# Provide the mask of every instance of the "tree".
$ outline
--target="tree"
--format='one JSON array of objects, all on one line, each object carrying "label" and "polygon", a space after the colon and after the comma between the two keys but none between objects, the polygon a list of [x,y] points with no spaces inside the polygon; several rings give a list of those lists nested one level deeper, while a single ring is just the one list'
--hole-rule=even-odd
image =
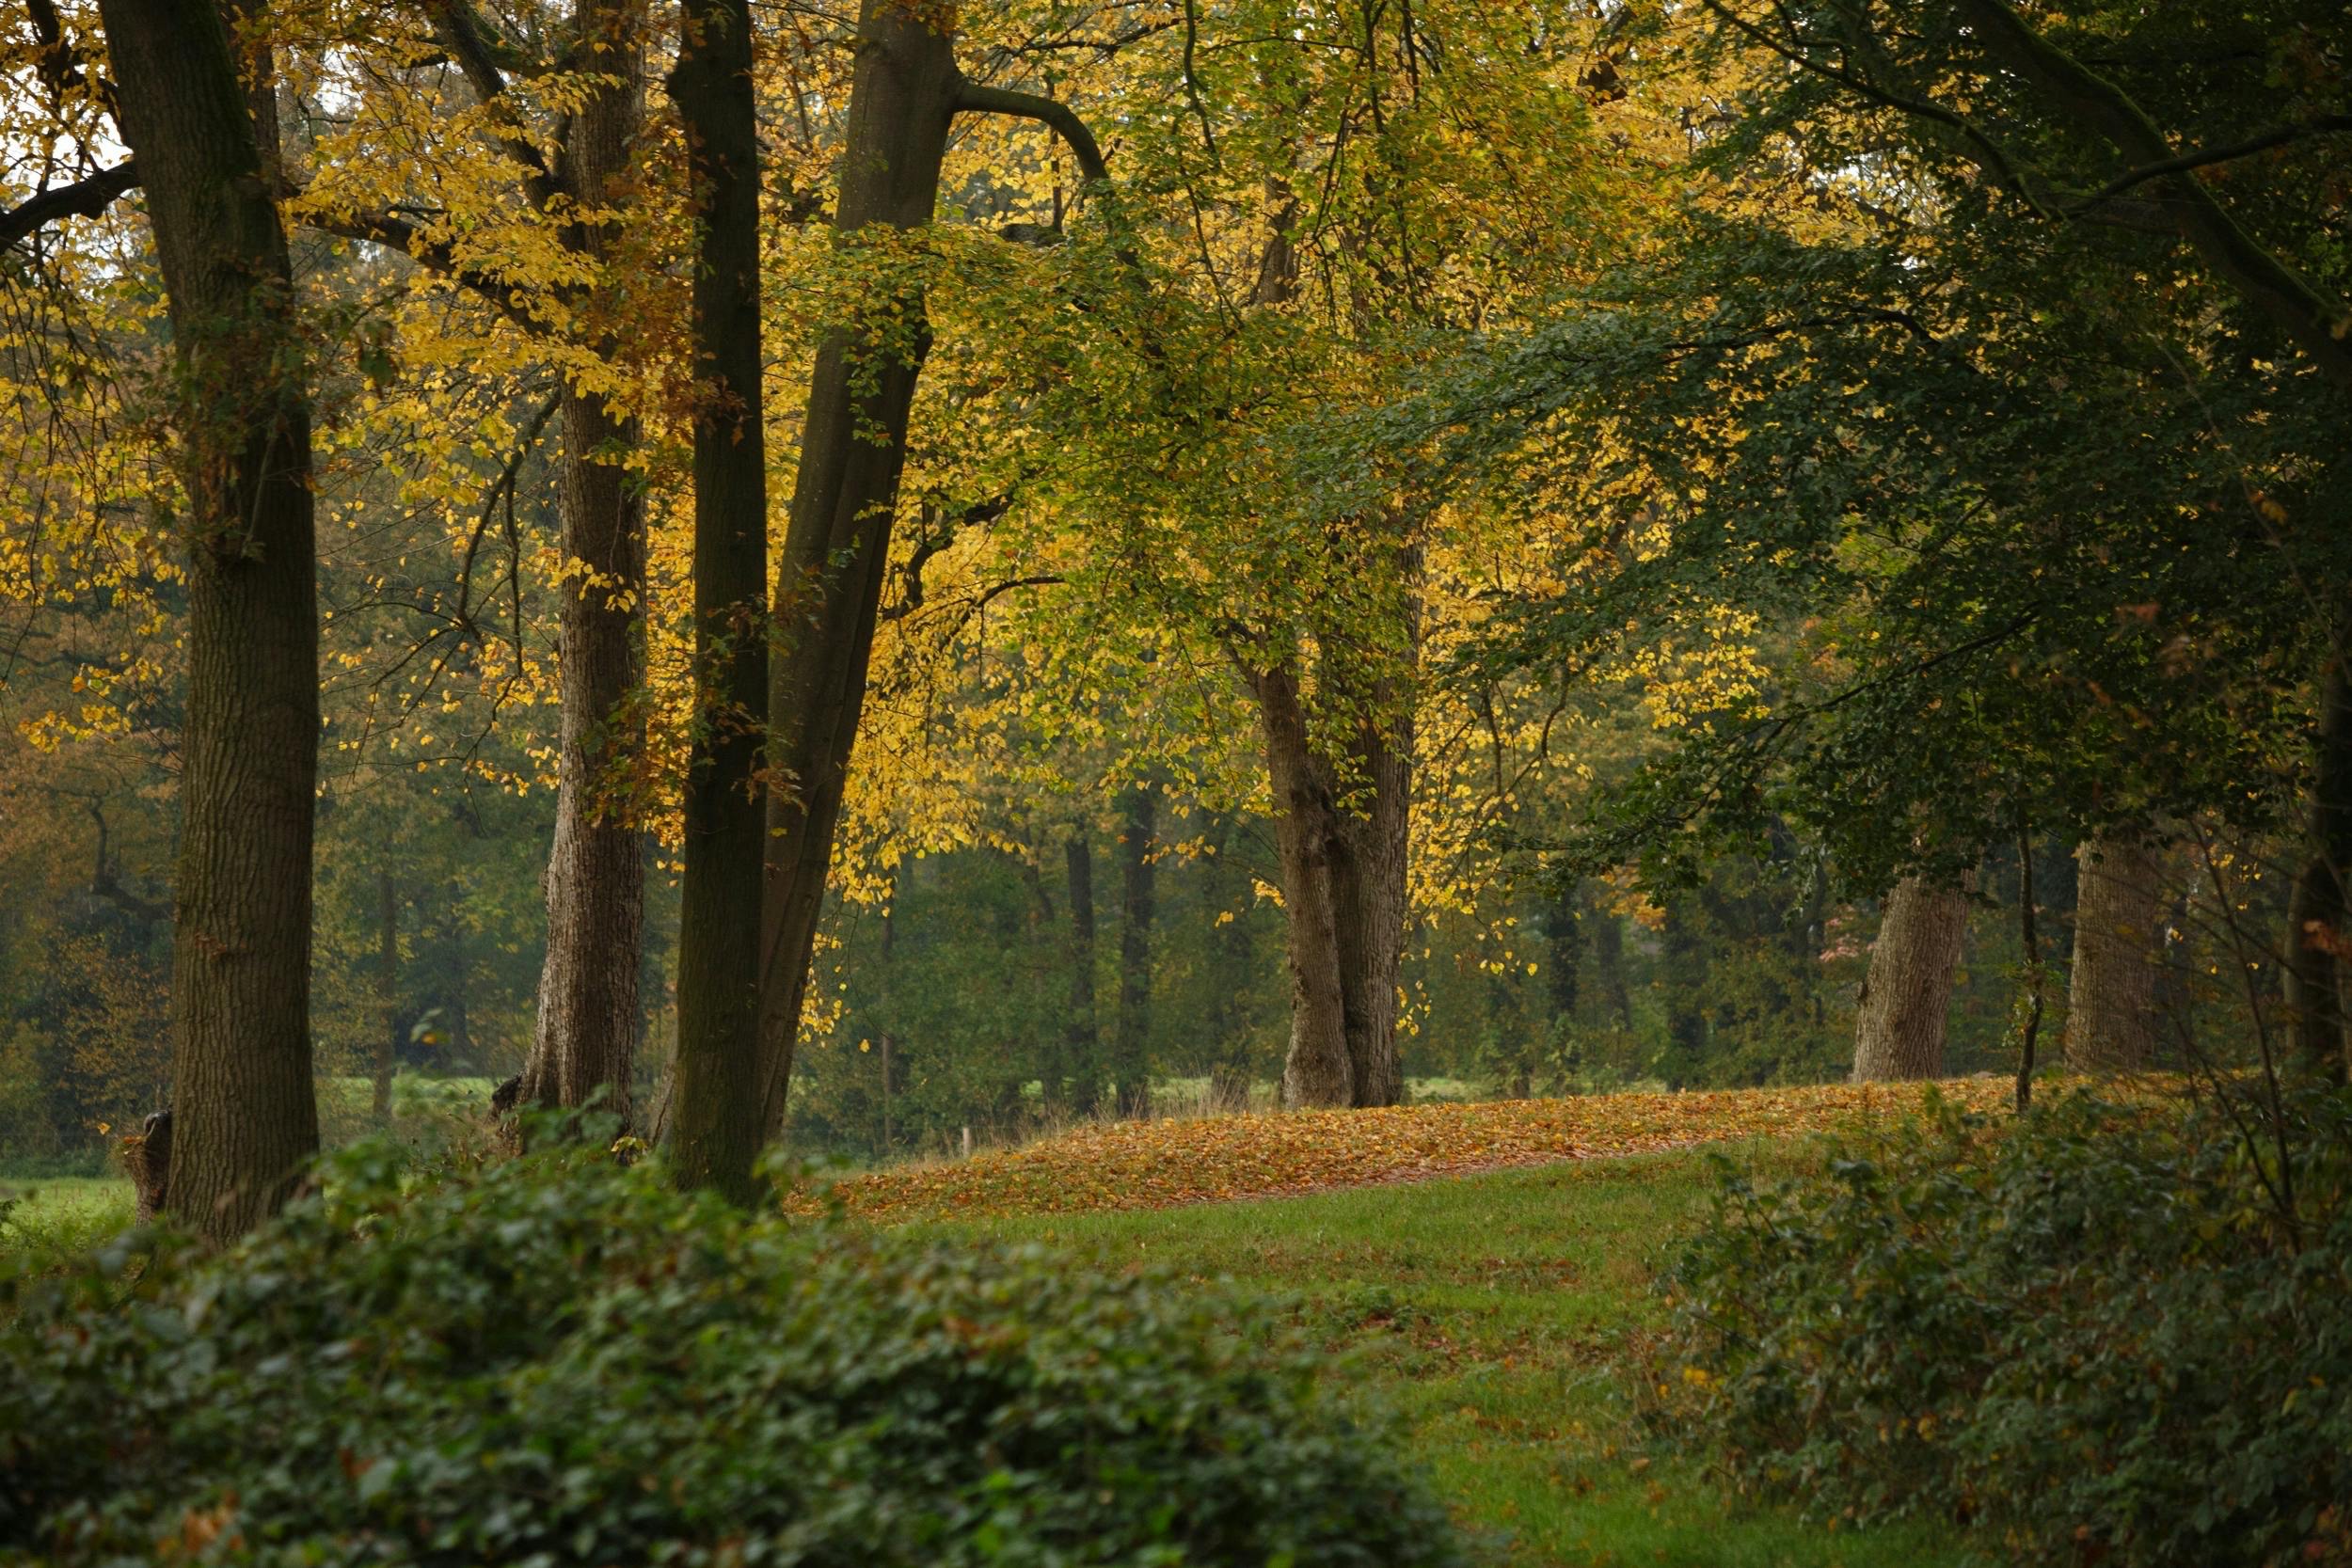
[{"label": "tree", "polygon": [[178,371],[178,444],[188,546],[188,707],[183,737],[182,842],[175,880],[173,1117],[167,1202],[202,1236],[226,1242],[276,1211],[319,1142],[308,1010],[312,828],[319,721],[314,538],[309,398],[287,242],[267,183],[263,147],[276,141],[265,77],[249,100],[225,18],[215,7],[157,0],[108,0],[101,7],[121,130],[139,169],[170,312]]},{"label": "tree", "polygon": [[1968,895],[1959,887],[1936,886],[1915,876],[1899,882],[1886,898],[1857,1015],[1852,1079],[1858,1083],[1937,1078],[1944,1075],[1947,1015],[1966,927]]},{"label": "tree", "polygon": [[2127,831],[2100,837],[2079,847],[2074,948],[2063,1049],[2069,1069],[2088,1073],[2137,1072],[2153,1067],[2156,1054],[2155,992],[2162,955],[2162,928],[2167,892],[2161,857]]},{"label": "tree", "polygon": [[694,420],[695,665],[699,678],[684,824],[674,1162],[681,1183],[714,1185],[739,1203],[755,1196],[747,1178],[767,1129],[760,1116],[759,922],[767,814],[757,771],[768,710],[766,583],[766,449],[762,416],[757,125],[753,103],[751,14],[745,0],[692,0],[670,91],[687,126],[701,210],[693,309],[697,371],[706,373]]},{"label": "tree", "polygon": [[1120,792],[1123,810],[1120,828],[1120,924],[1118,1005],[1111,1063],[1117,1113],[1124,1118],[1147,1117],[1151,1111],[1150,1043],[1155,878],[1157,792],[1152,784],[1141,782]]}]

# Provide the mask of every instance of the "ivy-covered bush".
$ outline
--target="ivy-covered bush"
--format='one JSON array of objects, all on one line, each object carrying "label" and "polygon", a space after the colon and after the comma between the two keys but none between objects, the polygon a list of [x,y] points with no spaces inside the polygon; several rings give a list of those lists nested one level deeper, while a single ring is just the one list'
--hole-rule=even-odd
[{"label": "ivy-covered bush", "polygon": [[420,1180],[385,1148],[362,1147],[333,1161],[315,1195],[237,1250],[206,1259],[165,1237],[136,1268],[127,1243],[69,1275],[12,1284],[0,1332],[0,1559],[22,1551],[66,1563],[174,1559],[258,1563],[951,1565],[956,1564],[1441,1564],[1458,1560],[1445,1515],[1397,1461],[1314,1392],[1310,1361],[1234,1336],[1230,1310],[1149,1280],[1095,1278],[1043,1252],[945,1246],[738,1216],[590,1154],[554,1152]]},{"label": "ivy-covered bush", "polygon": [[1980,1540],[2025,1561],[2152,1564],[2352,1563],[2352,1099],[2339,1092],[2290,1100],[2277,1118],[2254,1105],[2113,1105],[2079,1093],[2012,1122],[1941,1108],[1931,1120],[1873,1142],[1837,1147],[1819,1176],[1760,1187],[1726,1164],[1712,1216],[1674,1274],[1677,1328],[1664,1374],[1667,1415],[1719,1456],[1740,1487],[1857,1519],[1923,1513],[1980,1524]]}]

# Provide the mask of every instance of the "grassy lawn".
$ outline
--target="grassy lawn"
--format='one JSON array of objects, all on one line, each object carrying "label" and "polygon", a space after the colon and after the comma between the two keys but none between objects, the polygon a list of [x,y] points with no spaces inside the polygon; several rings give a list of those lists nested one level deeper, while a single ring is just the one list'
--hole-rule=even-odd
[{"label": "grassy lawn", "polygon": [[1858,1565],[1897,1561],[1916,1568],[1963,1560],[1948,1532],[1832,1529],[1732,1503],[1692,1465],[1648,1439],[1631,1407],[1637,1367],[1663,1315],[1651,1281],[1676,1233],[1703,1212],[1708,1179],[1700,1156],[1679,1154],[1597,1161],[1448,1180],[1352,1189],[1299,1197],[1149,1212],[1002,1218],[925,1227],[935,1232],[1054,1242],[1109,1267],[1154,1263],[1203,1280],[1228,1276],[1247,1289],[1288,1298],[1301,1329],[1346,1357],[1341,1376],[1373,1391],[1408,1422],[1420,1451],[1465,1522],[1503,1540],[1508,1561],[1519,1564]]},{"label": "grassy lawn", "polygon": [[0,1263],[40,1269],[94,1247],[131,1222],[135,1202],[130,1181],[119,1177],[0,1178],[0,1205],[10,1205],[0,1222]]}]

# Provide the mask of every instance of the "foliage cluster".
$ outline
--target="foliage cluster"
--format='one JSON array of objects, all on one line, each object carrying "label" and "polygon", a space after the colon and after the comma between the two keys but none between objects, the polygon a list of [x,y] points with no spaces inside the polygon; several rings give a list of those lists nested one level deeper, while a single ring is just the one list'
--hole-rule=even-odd
[{"label": "foliage cluster", "polygon": [[2290,1100],[2265,1119],[2225,1102],[2122,1104],[2075,1093],[2004,1125],[1949,1104],[1879,1139],[1837,1145],[1820,1174],[1765,1187],[1725,1164],[1713,1212],[1674,1273],[1678,1368],[1661,1386],[1740,1486],[1854,1518],[1944,1514],[1994,1530],[2022,1560],[2233,1564],[2352,1560],[2352,1097],[2334,1091]]},{"label": "foliage cluster", "polygon": [[67,1275],[10,1286],[10,1321],[0,1336],[0,1546],[71,1562],[184,1556],[222,1561],[775,1562],[832,1564],[1287,1562],[1435,1565],[1459,1560],[1449,1525],[1419,1483],[1344,1414],[1313,1401],[1311,1359],[1226,1332],[1231,1311],[1148,1278],[1099,1279],[1037,1249],[954,1247],[742,1216],[583,1148],[420,1173],[384,1144],[363,1144],[329,1161],[315,1190],[235,1250],[205,1259],[173,1237],[131,1235]]}]

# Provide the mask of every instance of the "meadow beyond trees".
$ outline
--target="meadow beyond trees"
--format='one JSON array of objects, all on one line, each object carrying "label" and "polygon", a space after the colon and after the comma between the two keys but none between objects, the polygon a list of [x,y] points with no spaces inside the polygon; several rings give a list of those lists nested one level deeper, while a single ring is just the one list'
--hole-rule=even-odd
[{"label": "meadow beyond trees", "polygon": [[[0,8],[0,1179],[8,1265],[0,1360],[65,1416],[56,1449],[0,1394],[0,1545],[80,1560],[170,1546],[231,1560],[842,1557],[866,1531],[881,1560],[1380,1561],[1827,1559],[1846,1527],[1897,1549],[2127,1561],[2352,1561],[2344,1268],[2352,1242],[2352,15],[2332,0],[30,0]],[[1241,1294],[1126,1273],[1120,1246],[1244,1259],[1243,1198],[1341,1238],[1236,1263]],[[686,1393],[631,1427],[588,1392],[615,1365],[679,1365]],[[270,1429],[351,1485],[311,1497],[217,1436]],[[1316,1370],[1343,1344],[1369,1354],[1382,1410],[1339,1401]],[[412,1378],[358,1394],[308,1351],[332,1342]],[[485,1236],[549,1276],[467,1283]],[[1131,1475],[1165,1472],[1188,1501],[1139,1514]],[[272,1279],[316,1296],[310,1329],[273,1315]],[[652,1476],[638,1512],[589,1495]],[[976,1469],[957,1422],[1003,1433]],[[909,1366],[904,1387],[824,1368]]]}]

